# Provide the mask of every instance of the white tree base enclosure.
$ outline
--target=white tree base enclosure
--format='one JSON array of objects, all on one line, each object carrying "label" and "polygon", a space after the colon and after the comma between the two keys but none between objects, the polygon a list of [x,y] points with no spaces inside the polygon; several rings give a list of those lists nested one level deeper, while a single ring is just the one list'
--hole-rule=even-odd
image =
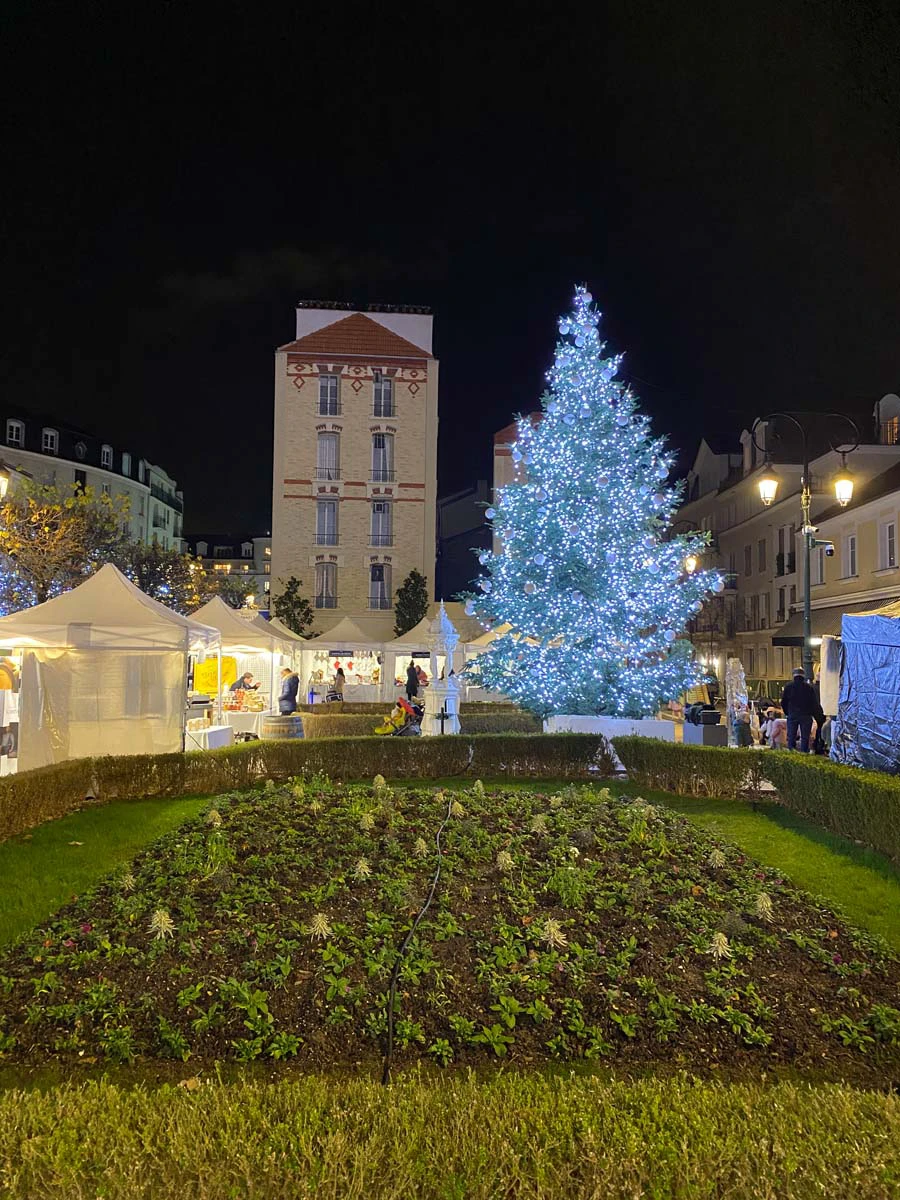
[{"label": "white tree base enclosure", "polygon": [[600,734],[609,739],[619,736],[640,736],[675,742],[675,722],[651,718],[633,719],[598,716],[558,715],[546,719],[543,724],[544,733],[566,732]]}]

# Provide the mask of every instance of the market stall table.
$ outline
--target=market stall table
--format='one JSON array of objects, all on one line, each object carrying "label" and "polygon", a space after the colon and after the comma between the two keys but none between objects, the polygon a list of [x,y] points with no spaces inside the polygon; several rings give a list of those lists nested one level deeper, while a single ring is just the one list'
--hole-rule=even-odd
[{"label": "market stall table", "polygon": [[230,725],[223,726],[212,726],[200,729],[186,730],[185,739],[187,750],[208,750],[232,745],[234,741],[234,731]]},{"label": "market stall table", "polygon": [[259,738],[262,722],[267,718],[277,714],[271,710],[261,711],[226,711],[223,715],[228,725],[235,733],[252,734]]}]

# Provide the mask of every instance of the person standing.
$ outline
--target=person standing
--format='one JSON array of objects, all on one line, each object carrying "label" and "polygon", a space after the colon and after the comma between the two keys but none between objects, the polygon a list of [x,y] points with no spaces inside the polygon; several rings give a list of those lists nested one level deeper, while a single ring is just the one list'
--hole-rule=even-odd
[{"label": "person standing", "polygon": [[795,750],[798,731],[800,736],[800,744],[799,748],[802,753],[808,753],[810,748],[810,738],[814,715],[820,710],[815,691],[811,684],[806,680],[804,672],[800,667],[793,672],[793,679],[784,689],[782,697],[782,707],[786,715],[787,725],[787,749]]},{"label": "person standing", "polygon": [[406,693],[408,702],[411,704],[418,694],[419,688],[419,682],[417,670],[413,661],[411,660],[407,668],[406,685]]},{"label": "person standing", "polygon": [[342,668],[339,666],[336,670],[332,690],[342,702],[344,697],[345,676]]},{"label": "person standing", "polygon": [[279,697],[279,711],[281,715],[291,715],[297,710],[297,698],[299,687],[299,676],[286,666],[281,673],[281,691]]}]

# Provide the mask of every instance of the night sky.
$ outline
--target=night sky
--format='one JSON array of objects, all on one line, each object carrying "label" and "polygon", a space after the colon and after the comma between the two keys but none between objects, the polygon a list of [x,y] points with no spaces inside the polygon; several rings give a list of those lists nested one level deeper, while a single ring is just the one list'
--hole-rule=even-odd
[{"label": "night sky", "polygon": [[702,432],[738,434],[743,423],[771,407],[867,409],[900,382],[900,12],[889,2],[619,3],[574,8],[503,6],[497,28],[488,12],[451,5],[411,7],[395,22],[389,5],[368,10],[375,26],[341,5],[331,18],[301,4],[289,16],[258,5],[25,4],[10,0],[1,16],[4,185],[0,205],[3,269],[2,383],[9,403],[67,418],[169,468],[185,491],[187,531],[266,532],[270,521],[273,348],[292,338],[297,299],[430,304],[441,367],[440,494],[489,476],[492,433],[518,412],[535,407],[552,353],[556,321],[577,281],[587,282],[602,308],[611,349],[627,351],[626,372],[655,423],[688,458]]}]

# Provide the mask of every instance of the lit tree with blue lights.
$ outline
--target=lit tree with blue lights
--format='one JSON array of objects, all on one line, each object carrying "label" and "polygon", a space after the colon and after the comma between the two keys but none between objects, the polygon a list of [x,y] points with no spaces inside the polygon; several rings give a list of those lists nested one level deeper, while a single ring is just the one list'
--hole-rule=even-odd
[{"label": "lit tree with blue lights", "polygon": [[722,579],[712,571],[687,571],[685,561],[706,549],[704,534],[666,537],[680,489],[666,483],[673,461],[663,439],[652,437],[648,418],[639,412],[631,389],[616,379],[622,356],[608,357],[597,330],[599,315],[586,288],[578,287],[572,314],[559,319],[560,336],[539,423],[520,417],[513,456],[519,479],[499,492],[486,514],[502,547],[500,554],[484,552],[478,557],[484,569],[466,609],[494,628],[508,626],[472,664],[480,682],[544,716],[563,713],[637,717],[655,712],[661,702],[676,697],[698,680],[691,644],[679,636],[711,591],[722,590]]}]

